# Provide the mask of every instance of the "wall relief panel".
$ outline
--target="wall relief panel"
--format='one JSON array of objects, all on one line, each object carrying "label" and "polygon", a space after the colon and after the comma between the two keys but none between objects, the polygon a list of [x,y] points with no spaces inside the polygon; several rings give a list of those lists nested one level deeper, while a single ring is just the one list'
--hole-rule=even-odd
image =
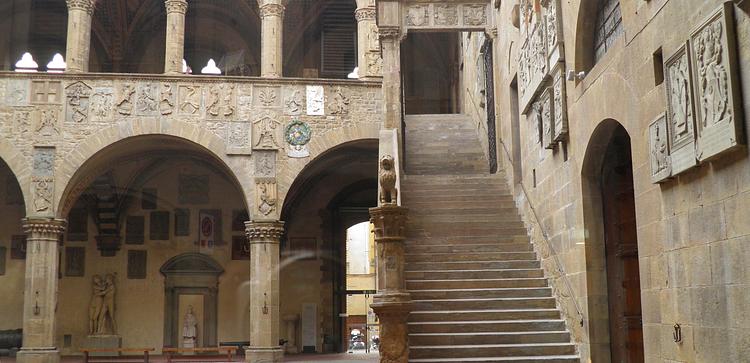
[{"label": "wall relief panel", "polygon": [[649,155],[651,171],[651,179],[653,183],[659,183],[664,181],[672,175],[669,153],[669,130],[665,114],[662,114],[649,125]]},{"label": "wall relief panel", "polygon": [[62,85],[60,81],[36,80],[31,81],[31,104],[61,104],[62,94]]},{"label": "wall relief panel", "polygon": [[281,138],[282,127],[280,122],[270,115],[266,115],[253,122],[253,144],[252,148],[255,150],[277,150],[281,148],[280,142]]},{"label": "wall relief panel", "polygon": [[40,214],[49,215],[53,213],[54,185],[54,177],[55,149],[47,147],[35,147],[33,154],[32,173],[31,177],[32,185],[32,198],[34,210]]},{"label": "wall relief panel", "polygon": [[[681,48],[665,62],[664,70],[667,98],[667,110],[666,114],[668,133],[662,132],[661,138],[669,137],[668,147],[670,154],[671,174],[676,175],[696,165],[697,161],[695,153],[695,116],[691,69],[686,45]],[[652,172],[654,170],[652,161]]]},{"label": "wall relief panel", "polygon": [[223,120],[230,119],[236,115],[236,97],[235,86],[230,84],[212,84],[206,88],[206,94],[204,97],[206,100],[206,117],[209,119],[216,119]]},{"label": "wall relief panel", "polygon": [[557,143],[554,140],[554,123],[553,108],[554,96],[552,88],[548,88],[543,91],[539,98],[537,114],[541,117],[542,131],[542,144],[545,149],[553,149]]},{"label": "wall relief panel", "polygon": [[159,114],[159,103],[157,93],[161,91],[158,85],[150,82],[145,83],[139,83],[137,87],[137,95],[136,114],[139,116],[154,116]]},{"label": "wall relief panel", "polygon": [[520,106],[523,113],[527,112],[534,98],[541,92],[541,88],[547,78],[548,70],[547,44],[545,40],[545,34],[546,28],[542,22],[535,24],[532,31],[520,50],[519,55],[519,88]]},{"label": "wall relief panel", "polygon": [[568,138],[568,126],[567,103],[565,72],[564,63],[560,62],[553,72],[553,77],[552,86],[554,94],[553,95],[554,135],[553,141],[561,142]]},{"label": "wall relief panel", "polygon": [[737,62],[735,31],[732,2],[727,2],[692,33],[690,40],[690,60],[693,67],[693,81],[695,90],[697,135],[696,157],[700,161],[704,161],[737,147],[744,142],[742,127],[743,121]]},{"label": "wall relief panel", "polygon": [[89,115],[92,121],[111,121],[113,115],[112,111],[114,99],[114,89],[111,87],[94,87],[90,101],[90,106]]},{"label": "wall relief panel", "polygon": [[67,86],[65,90],[66,94],[66,112],[65,121],[71,123],[82,123],[89,121],[90,97],[93,91],[91,87],[82,82],[76,82]]},{"label": "wall relief panel", "polygon": [[178,90],[178,114],[190,116],[201,116],[202,98],[201,87],[196,85],[179,85]]},{"label": "wall relief panel", "polygon": [[251,142],[252,138],[252,125],[250,122],[240,121],[234,121],[232,122],[228,122],[226,128],[226,136],[227,148],[226,153],[230,155],[250,155],[252,152],[252,146]]},{"label": "wall relief panel", "polygon": [[256,198],[256,215],[261,216],[261,218],[268,218],[273,216],[277,209],[277,184],[275,178],[255,178],[256,186],[255,194]]},{"label": "wall relief panel", "polygon": [[325,95],[324,91],[323,86],[307,86],[306,90],[307,106],[307,115],[316,116],[320,116],[325,115]]}]

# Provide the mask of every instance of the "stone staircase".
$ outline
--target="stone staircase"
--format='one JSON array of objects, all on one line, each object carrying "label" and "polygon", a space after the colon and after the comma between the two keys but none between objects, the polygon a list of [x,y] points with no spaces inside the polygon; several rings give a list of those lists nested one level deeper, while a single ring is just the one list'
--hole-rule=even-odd
[{"label": "stone staircase", "polygon": [[556,363],[580,362],[544,274],[502,175],[489,175],[485,158],[470,120],[466,117],[438,115],[407,118],[406,143],[406,173],[401,182],[403,204],[410,209],[407,230],[405,276],[415,306],[409,318],[410,362],[543,362]]}]

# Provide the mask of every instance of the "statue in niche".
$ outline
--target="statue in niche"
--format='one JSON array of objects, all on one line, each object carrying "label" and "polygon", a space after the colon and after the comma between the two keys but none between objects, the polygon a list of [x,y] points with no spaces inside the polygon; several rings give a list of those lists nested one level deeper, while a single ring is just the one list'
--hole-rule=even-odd
[{"label": "statue in niche", "polygon": [[397,204],[398,192],[396,185],[397,176],[394,167],[394,159],[391,155],[386,155],[381,158],[379,175],[380,189],[380,200],[381,204]]},{"label": "statue in niche", "polygon": [[183,329],[182,333],[183,337],[183,348],[195,348],[197,340],[197,319],[194,314],[193,307],[189,305],[187,312],[184,317],[183,321]]},{"label": "statue in niche", "polygon": [[723,27],[721,23],[717,22],[704,29],[697,39],[697,60],[699,76],[699,85],[701,90],[702,124],[703,127],[709,127],[723,120],[729,111],[728,106],[729,97],[728,92],[728,75],[723,63],[723,58],[722,35]]},{"label": "statue in niche", "polygon": [[90,302],[89,313],[89,331],[90,335],[114,335],[116,332],[116,322],[114,318],[115,309],[114,300],[116,288],[115,287],[115,274],[108,274],[103,278],[99,275],[94,275],[93,279],[92,294],[92,298]]}]

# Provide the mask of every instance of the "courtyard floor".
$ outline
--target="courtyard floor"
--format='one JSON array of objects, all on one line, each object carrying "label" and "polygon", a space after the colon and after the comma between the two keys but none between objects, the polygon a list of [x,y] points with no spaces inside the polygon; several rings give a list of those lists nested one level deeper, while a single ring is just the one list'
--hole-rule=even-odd
[{"label": "courtyard floor", "polygon": [[[378,357],[378,353],[342,353],[338,354],[310,354],[288,355],[284,357],[284,362],[339,362],[344,363],[349,362],[354,363],[369,362],[374,363],[379,361]],[[78,363],[83,362],[82,357],[72,357],[68,356],[61,359],[61,363]],[[153,356],[148,360],[153,363],[161,363],[166,362],[166,357],[158,356]],[[15,358],[0,357],[0,363],[16,363]],[[234,362],[240,362],[244,361],[242,357],[236,357]],[[220,363],[227,363],[225,362],[217,362]]]}]

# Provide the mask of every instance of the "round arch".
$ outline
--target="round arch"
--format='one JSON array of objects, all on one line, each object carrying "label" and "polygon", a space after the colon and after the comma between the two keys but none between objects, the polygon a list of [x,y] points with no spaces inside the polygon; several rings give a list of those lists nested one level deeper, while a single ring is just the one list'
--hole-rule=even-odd
[{"label": "round arch", "polygon": [[230,158],[225,154],[226,146],[223,140],[209,131],[185,122],[168,120],[153,121],[136,120],[116,124],[91,135],[72,151],[61,157],[63,161],[56,172],[55,190],[63,191],[55,196],[55,216],[63,218],[82,191],[107,167],[107,160],[111,160],[111,156],[105,155],[108,149],[116,144],[120,146],[133,142],[156,139],[160,145],[185,146],[220,164],[223,169],[242,195],[246,206],[251,205],[249,198],[252,185],[247,158]]},{"label": "round arch", "polygon": [[30,172],[31,168],[30,161],[18,151],[16,149],[11,143],[5,139],[0,139],[0,159],[7,165],[20,187],[22,192],[24,204],[26,207],[26,214],[30,216],[30,196],[28,187],[30,184]]},{"label": "round arch", "polygon": [[298,176],[302,174],[303,170],[310,165],[317,159],[333,149],[352,142],[379,140],[380,123],[370,123],[345,128],[316,137],[315,136],[309,145],[310,157],[302,159],[289,159],[285,168],[277,175],[279,192],[279,203],[284,204],[288,193]]},{"label": "round arch", "polygon": [[588,71],[594,66],[594,29],[596,25],[599,0],[583,0],[578,2],[577,17],[575,18],[574,35],[574,55],[573,60],[575,71]]}]

